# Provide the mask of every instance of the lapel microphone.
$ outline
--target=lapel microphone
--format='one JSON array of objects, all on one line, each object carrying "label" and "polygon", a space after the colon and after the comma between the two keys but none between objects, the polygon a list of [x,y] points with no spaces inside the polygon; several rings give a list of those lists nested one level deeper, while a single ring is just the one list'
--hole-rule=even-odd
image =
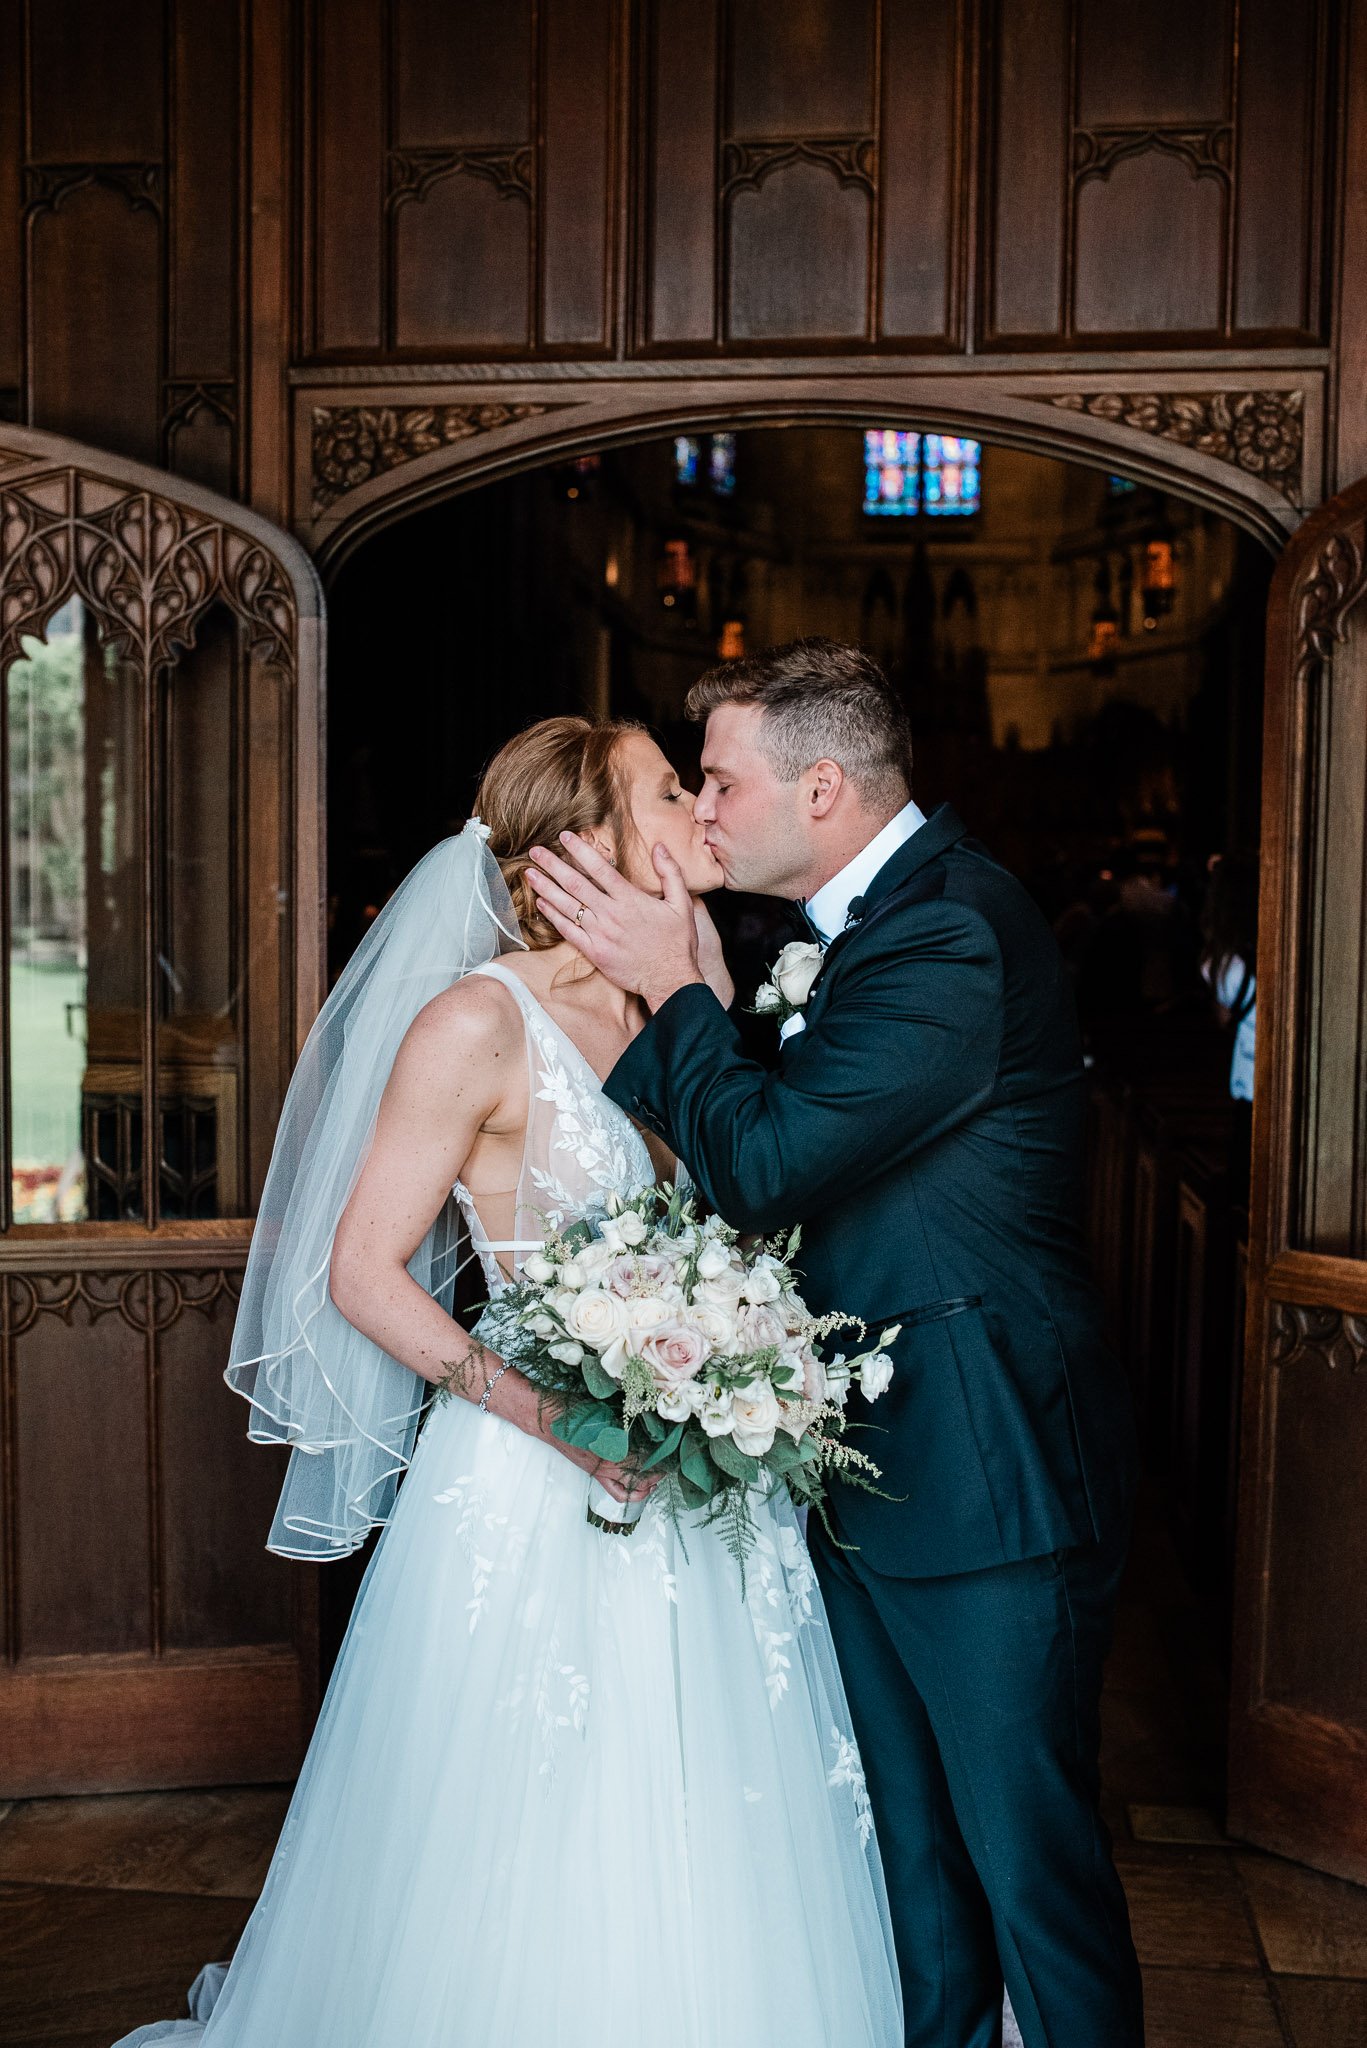
[{"label": "lapel microphone", "polygon": [[866,900],[863,895],[856,895],[849,903],[844,929],[848,930],[859,923],[865,914]]}]

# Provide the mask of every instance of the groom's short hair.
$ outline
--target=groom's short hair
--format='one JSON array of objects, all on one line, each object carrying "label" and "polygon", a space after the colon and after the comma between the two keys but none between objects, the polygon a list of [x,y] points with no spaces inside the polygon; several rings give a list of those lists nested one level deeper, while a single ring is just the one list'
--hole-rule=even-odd
[{"label": "groom's short hair", "polygon": [[869,805],[905,801],[910,789],[912,751],[910,729],[904,706],[880,665],[861,647],[813,636],[768,648],[751,657],[722,664],[706,672],[689,690],[685,710],[691,721],[702,722],[721,704],[759,705],[761,743],[781,781],[793,782],[818,759],[837,761]]}]

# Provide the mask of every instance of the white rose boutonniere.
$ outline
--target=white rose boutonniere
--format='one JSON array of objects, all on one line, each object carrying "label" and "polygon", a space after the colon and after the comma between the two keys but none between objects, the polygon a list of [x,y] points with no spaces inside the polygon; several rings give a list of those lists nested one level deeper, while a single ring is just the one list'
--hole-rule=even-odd
[{"label": "white rose boutonniere", "polygon": [[823,962],[825,949],[812,941],[792,941],[784,946],[777,957],[769,979],[758,988],[751,1009],[752,1014],[771,1016],[782,1026],[805,1006]]}]

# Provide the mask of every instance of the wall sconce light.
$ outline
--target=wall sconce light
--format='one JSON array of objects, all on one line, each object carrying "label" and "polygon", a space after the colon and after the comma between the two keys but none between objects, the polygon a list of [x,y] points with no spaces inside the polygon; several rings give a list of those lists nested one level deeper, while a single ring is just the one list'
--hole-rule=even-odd
[{"label": "wall sconce light", "polygon": [[722,624],[717,649],[719,660],[730,661],[743,659],[745,654],[745,621],[739,618],[727,618]]},{"label": "wall sconce light", "polygon": [[681,537],[665,540],[659,563],[657,578],[662,606],[678,615],[692,616],[695,605],[696,581],[696,566],[689,542]]},{"label": "wall sconce light", "polygon": [[1159,620],[1171,612],[1175,603],[1177,590],[1177,573],[1174,544],[1170,536],[1149,540],[1145,545],[1141,589],[1144,628],[1153,631]]}]

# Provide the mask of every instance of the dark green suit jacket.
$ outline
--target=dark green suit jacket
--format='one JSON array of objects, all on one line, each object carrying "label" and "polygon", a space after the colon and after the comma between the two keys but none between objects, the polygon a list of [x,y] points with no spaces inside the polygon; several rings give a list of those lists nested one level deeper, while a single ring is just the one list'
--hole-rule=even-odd
[{"label": "dark green suit jacket", "polygon": [[1085,1079],[1071,994],[1053,937],[1031,898],[942,805],[872,880],[860,922],[834,940],[805,1009],[805,1029],[786,1043],[773,1071],[745,1058],[735,1026],[709,990],[690,984],[665,1003],[608,1076],[608,1095],[673,1145],[714,1207],[739,1230],[766,1233],[801,1222],[805,1297],[816,1310],[849,1310],[873,1324],[900,1321],[892,1386],[875,1407],[852,1395],[850,1421],[875,1427],[851,1438],[881,1465],[890,1502],[837,1483],[831,1495],[839,1530],[878,1572],[928,1577],[978,1569],[1114,1535],[1128,1512],[1136,1457],[1130,1400],[1117,1361],[1104,1344],[1083,1232]]}]

